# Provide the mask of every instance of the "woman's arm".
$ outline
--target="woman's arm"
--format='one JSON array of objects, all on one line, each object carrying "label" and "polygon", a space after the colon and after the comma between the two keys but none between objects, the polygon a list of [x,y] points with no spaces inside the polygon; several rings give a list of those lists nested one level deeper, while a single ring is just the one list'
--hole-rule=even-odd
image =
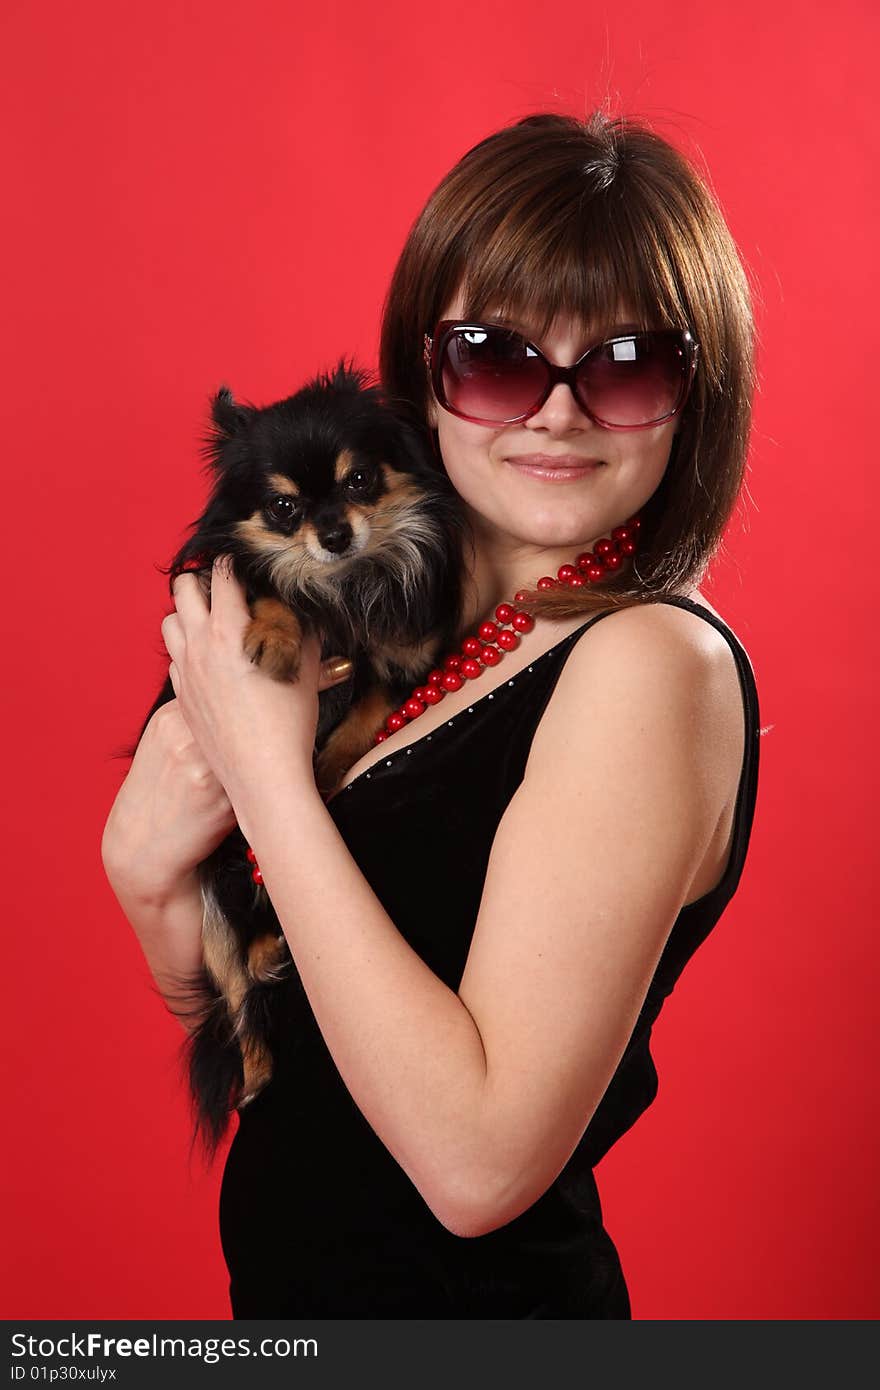
[{"label": "woman's arm", "polygon": [[[182,713],[177,697],[160,706],[147,724],[104,826],[101,853],[106,876],[139,942],[160,994],[185,1029],[192,1032],[213,996],[204,973],[201,939],[203,912],[198,867],[235,827],[236,820],[229,798],[194,737]],[[317,686],[320,691],[346,680],[351,670],[340,669],[339,658],[330,658],[321,665]]]},{"label": "woman's arm", "polygon": [[136,934],[146,961],[168,1008],[189,1032],[195,1027],[211,994],[205,987],[201,944],[202,906],[197,867],[236,825],[230,802],[192,736],[175,698],[159,708],[149,721],[105,823],[101,846],[102,863],[111,888]]},{"label": "woman's arm", "polygon": [[203,912],[199,877],[195,872],[159,896],[143,896],[128,885],[125,867],[117,868],[104,860],[105,873],[122,910],[134,931],[156,985],[169,1010],[187,1031],[193,1031],[201,1018],[203,1005],[213,997],[199,987],[203,971],[201,932]]},{"label": "woman's arm", "polygon": [[457,1235],[479,1235],[511,1220],[540,1197],[567,1161],[607,1087],[632,1031],[661,951],[730,794],[730,728],[718,728],[718,693],[730,674],[728,645],[690,614],[666,604],[615,613],[573,649],[534,739],[526,773],[497,830],[470,953],[457,995],[441,982],[402,938],[361,873],[317,794],[299,774],[276,771],[269,788],[250,777],[232,796],[239,823],[254,851],[323,1037],[355,1102],[441,1222]]}]

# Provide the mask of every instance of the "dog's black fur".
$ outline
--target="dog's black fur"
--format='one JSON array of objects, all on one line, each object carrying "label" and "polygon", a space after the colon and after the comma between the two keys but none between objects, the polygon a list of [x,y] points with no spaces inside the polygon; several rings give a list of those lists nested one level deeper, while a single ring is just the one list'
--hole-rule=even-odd
[{"label": "dog's black fur", "polygon": [[[322,637],[322,656],[339,655],[353,659],[353,677],[321,693],[315,751],[316,782],[325,797],[333,794],[347,770],[373,745],[375,731],[456,641],[460,615],[462,513],[457,496],[432,455],[430,441],[359,371],[342,359],[333,373],[318,376],[289,398],[262,408],[236,402],[225,385],[212,400],[212,428],[202,448],[213,483],[208,504],[165,572],[171,582],[183,570],[194,570],[207,599],[214,557],[228,553],[254,616],[244,642],[249,656],[279,679],[296,679],[302,633],[311,630]],[[237,827],[199,868],[204,910],[203,938],[205,967],[199,977],[181,982],[181,1001],[191,999],[195,1022],[185,1047],[196,1137],[213,1157],[235,1109],[249,1102],[270,1079],[273,1047],[273,999],[290,969],[290,955],[266,890],[253,881],[243,836]],[[167,678],[126,757],[133,757],[152,715],[175,695]]]}]

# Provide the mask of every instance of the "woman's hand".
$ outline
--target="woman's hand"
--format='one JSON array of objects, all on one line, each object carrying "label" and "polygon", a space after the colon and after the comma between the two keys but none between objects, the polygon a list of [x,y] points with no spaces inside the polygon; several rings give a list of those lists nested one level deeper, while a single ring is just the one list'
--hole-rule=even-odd
[{"label": "woman's hand", "polygon": [[[102,844],[102,859],[113,886],[146,901],[168,901],[189,880],[197,868],[234,828],[237,819],[228,795],[194,737],[182,711],[180,700],[176,697],[160,707],[147,724],[128,773],[116,797],[105,826]],[[317,689],[323,690],[349,677],[351,670],[333,671],[339,659],[330,658],[321,665]]]},{"label": "woman's hand", "polygon": [[171,660],[169,674],[183,717],[210,768],[234,806],[249,791],[263,786],[281,771],[286,778],[300,779],[314,791],[313,753],[317,726],[319,690],[336,681],[323,675],[318,637],[311,635],[304,637],[299,675],[295,682],[281,681],[262,671],[244,652],[244,634],[252,618],[243,589],[234,576],[226,556],[216,559],[211,574],[210,607],[194,574],[184,573],[175,578],[172,591],[176,610],[162,621],[162,635]]},{"label": "woman's hand", "polygon": [[177,698],[161,706],[149,720],[106,823],[102,843],[102,858],[113,887],[146,901],[166,902],[236,825],[236,818],[228,798],[194,739],[182,715]]}]

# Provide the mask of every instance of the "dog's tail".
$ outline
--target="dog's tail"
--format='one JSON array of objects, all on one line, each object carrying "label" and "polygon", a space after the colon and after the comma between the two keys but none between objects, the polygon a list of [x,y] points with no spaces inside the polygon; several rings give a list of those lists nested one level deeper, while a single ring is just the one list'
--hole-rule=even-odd
[{"label": "dog's tail", "polygon": [[218,992],[206,1009],[200,1021],[183,1043],[183,1058],[189,1086],[191,1112],[193,1124],[191,1148],[199,1144],[208,1163],[212,1163],[227,1132],[232,1114],[239,1102],[243,1084],[243,1060],[240,1046],[234,1034],[225,1001]]}]

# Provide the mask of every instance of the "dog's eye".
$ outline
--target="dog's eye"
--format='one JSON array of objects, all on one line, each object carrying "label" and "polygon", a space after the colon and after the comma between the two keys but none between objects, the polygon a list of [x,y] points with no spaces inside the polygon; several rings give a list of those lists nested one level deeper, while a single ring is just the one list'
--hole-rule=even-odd
[{"label": "dog's eye", "polygon": [[346,479],[346,486],[349,491],[356,493],[362,493],[368,490],[375,480],[375,471],[371,468],[358,468],[348,475]]},{"label": "dog's eye", "polygon": [[267,514],[274,520],[282,522],[290,522],[298,518],[300,510],[300,504],[296,498],[286,494],[280,494],[270,499],[266,507]]}]

